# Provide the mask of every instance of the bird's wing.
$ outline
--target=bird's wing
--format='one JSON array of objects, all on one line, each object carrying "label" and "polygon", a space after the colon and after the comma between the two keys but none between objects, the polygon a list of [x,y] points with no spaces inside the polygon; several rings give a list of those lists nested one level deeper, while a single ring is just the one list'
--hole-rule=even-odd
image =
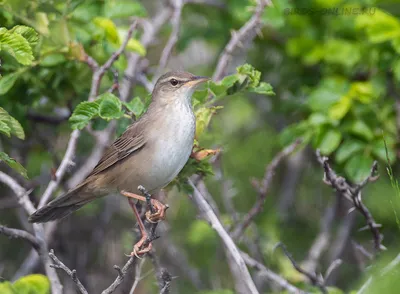
[{"label": "bird's wing", "polygon": [[101,159],[90,174],[89,174],[88,178],[92,176],[100,173],[104,171],[118,163],[127,157],[138,151],[143,148],[146,142],[143,133],[139,130],[141,129],[137,122],[128,128],[111,146],[107,148]]}]

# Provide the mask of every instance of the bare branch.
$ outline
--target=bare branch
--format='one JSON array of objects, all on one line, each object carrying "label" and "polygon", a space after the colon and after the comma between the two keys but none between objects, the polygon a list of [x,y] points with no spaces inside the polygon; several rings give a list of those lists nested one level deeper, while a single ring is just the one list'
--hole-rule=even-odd
[{"label": "bare branch", "polygon": [[0,172],[0,182],[2,182],[8,186],[15,194],[17,197],[18,202],[25,210],[28,214],[34,213],[35,209],[33,205],[28,196],[30,192],[31,191],[26,191],[17,181],[8,175],[1,171]]},{"label": "bare branch", "polygon": [[235,239],[239,238],[257,215],[262,211],[264,202],[265,202],[268,192],[272,182],[273,177],[278,166],[283,159],[293,152],[296,148],[301,142],[299,139],[292,144],[285,148],[275,156],[271,163],[266,167],[265,173],[261,183],[258,188],[258,192],[259,196],[256,202],[250,210],[242,221],[238,223],[233,231],[232,236]]},{"label": "bare branch", "polygon": [[363,215],[366,220],[367,224],[371,231],[374,239],[375,250],[378,252],[386,248],[382,244],[383,237],[379,231],[380,225],[376,223],[372,215],[362,201],[361,193],[361,189],[369,182],[375,181],[378,178],[375,174],[377,170],[377,162],[373,163],[369,176],[360,183],[361,184],[353,185],[349,184],[345,178],[338,176],[334,170],[330,166],[328,162],[328,158],[320,154],[318,149],[316,153],[318,160],[324,169],[324,182],[331,186],[337,191],[344,197],[353,203],[354,207]]},{"label": "bare branch", "polygon": [[188,184],[193,188],[193,192],[189,197],[195,202],[196,206],[200,211],[202,215],[211,225],[216,231],[222,240],[226,248],[230,253],[235,261],[239,270],[242,274],[242,279],[243,283],[248,289],[248,293],[259,293],[254,283],[243,259],[238,249],[232,239],[227,232],[226,232],[218,218],[215,214],[212,209],[203,196],[190,179]]},{"label": "bare branch", "polygon": [[131,256],[123,267],[122,269],[119,267],[115,265],[114,268],[118,273],[117,277],[111,285],[106,289],[101,293],[103,294],[108,294],[113,293],[122,282],[125,276],[131,268],[136,262],[137,261],[137,257],[135,256]]},{"label": "bare branch", "polygon": [[136,264],[135,269],[135,279],[133,284],[130,290],[129,294],[134,294],[134,292],[138,284],[142,278],[141,275],[142,268],[144,264],[145,260],[146,259],[141,259],[139,263]]},{"label": "bare branch", "polygon": [[166,66],[169,58],[175,45],[178,40],[178,37],[180,29],[181,15],[183,7],[185,3],[184,0],[170,0],[173,7],[173,12],[171,20],[172,27],[172,31],[170,36],[161,54],[158,67],[156,73],[153,78],[152,84],[154,84],[162,73]]},{"label": "bare branch", "polygon": [[324,215],[321,221],[321,226],[319,234],[316,237],[309,250],[307,258],[301,263],[304,269],[311,272],[315,272],[316,269],[321,256],[327,249],[330,244],[331,234],[333,223],[337,210],[339,206],[339,196],[336,196],[334,204],[327,207],[324,213]]},{"label": "bare branch", "polygon": [[297,288],[291,284],[286,280],[279,275],[275,273],[269,269],[261,263],[251,257],[246,253],[242,251],[240,252],[243,258],[247,265],[258,270],[261,274],[265,276],[270,280],[274,282],[277,285],[288,291],[289,293],[298,294],[307,293]]},{"label": "bare branch", "polygon": [[250,38],[253,39],[258,31],[262,25],[261,16],[264,11],[265,7],[271,5],[270,0],[258,0],[258,3],[254,13],[250,19],[236,32],[233,32],[230,40],[219,57],[217,66],[212,78],[215,81],[219,81],[225,74],[226,69],[228,65],[232,55],[237,47],[241,46],[245,40]]},{"label": "bare branch", "polygon": [[43,207],[47,203],[51,196],[57,188],[60,182],[63,177],[69,166],[73,164],[73,158],[75,154],[75,150],[80,133],[78,130],[74,130],[71,134],[66,151],[60,165],[57,170],[54,176],[54,180],[51,180],[41,198],[38,207],[39,208]]},{"label": "bare branch", "polygon": [[85,288],[82,284],[77,276],[76,270],[75,269],[71,270],[55,256],[54,251],[52,248],[49,253],[49,255],[54,262],[55,263],[50,266],[57,269],[61,269],[63,270],[70,276],[72,280],[76,285],[80,292],[80,293],[84,294],[88,294],[87,290]]},{"label": "bare branch", "polygon": [[[157,34],[161,28],[169,19],[171,17],[172,11],[170,7],[164,7],[151,20],[141,20],[141,23],[143,26],[144,31],[141,38],[140,42],[146,50],[149,45],[153,42]],[[134,53],[130,53],[128,56],[128,64],[126,69],[124,73],[124,78],[121,84],[120,93],[122,101],[128,101],[130,98],[133,85],[137,78],[138,74],[141,70],[139,66],[139,63],[142,58],[139,54]]]},{"label": "bare branch", "polygon": [[294,268],[300,273],[304,275],[310,280],[312,284],[320,288],[321,292],[324,293],[328,293],[326,288],[324,279],[320,276],[314,273],[309,272],[305,270],[297,264],[297,263],[284,244],[280,242],[275,246],[277,247],[281,247],[285,254],[291,262]]},{"label": "bare branch", "polygon": [[114,52],[106,62],[95,70],[93,75],[91,88],[88,101],[93,101],[97,96],[99,91],[100,83],[101,85],[101,80],[106,71],[108,70],[124,51],[132,35],[133,31],[136,27],[137,23],[136,19],[130,26],[126,36],[124,40],[118,50]]},{"label": "bare branch", "polygon": [[31,234],[28,232],[23,230],[11,228],[5,227],[7,226],[0,225],[0,234],[4,234],[10,238],[20,238],[25,240],[29,242],[35,249],[35,250],[39,250],[40,246],[39,242],[36,237]]}]

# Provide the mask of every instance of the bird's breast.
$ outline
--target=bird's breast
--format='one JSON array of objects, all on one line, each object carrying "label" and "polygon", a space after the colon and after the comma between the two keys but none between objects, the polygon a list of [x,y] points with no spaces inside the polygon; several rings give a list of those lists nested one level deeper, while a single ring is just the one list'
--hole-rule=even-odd
[{"label": "bird's breast", "polygon": [[159,132],[153,132],[159,135],[153,138],[154,146],[152,162],[151,176],[158,187],[154,187],[154,189],[162,188],[175,178],[185,165],[191,153],[193,145],[195,132],[195,117],[190,107],[183,105],[179,108],[171,111],[161,124],[159,124],[160,128]]}]

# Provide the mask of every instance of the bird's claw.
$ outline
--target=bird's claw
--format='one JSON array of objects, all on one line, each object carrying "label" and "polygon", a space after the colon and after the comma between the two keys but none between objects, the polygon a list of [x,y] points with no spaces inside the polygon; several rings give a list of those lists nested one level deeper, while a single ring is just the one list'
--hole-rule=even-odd
[{"label": "bird's claw", "polygon": [[154,207],[156,211],[153,213],[152,213],[149,211],[147,211],[145,215],[148,222],[153,223],[157,223],[165,219],[166,211],[169,207],[168,205],[165,205],[158,201],[159,200],[152,199],[152,204]]},{"label": "bird's claw", "polygon": [[148,244],[145,248],[141,249],[139,249],[143,246],[143,242],[138,242],[138,243],[134,245],[133,250],[129,256],[131,257],[134,256],[138,258],[138,259],[142,259],[141,255],[143,255],[151,251],[152,247],[152,243],[150,241]]}]

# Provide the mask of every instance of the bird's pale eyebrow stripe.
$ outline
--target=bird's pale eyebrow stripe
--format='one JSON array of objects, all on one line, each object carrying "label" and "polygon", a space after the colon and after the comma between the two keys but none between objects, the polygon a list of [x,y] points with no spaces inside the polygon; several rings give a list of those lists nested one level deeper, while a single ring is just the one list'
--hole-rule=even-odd
[{"label": "bird's pale eyebrow stripe", "polygon": [[169,76],[171,77],[168,77],[162,80],[162,83],[168,82],[172,79],[174,79],[181,83],[182,82],[187,82],[191,79],[183,79],[179,77],[173,76]]}]

